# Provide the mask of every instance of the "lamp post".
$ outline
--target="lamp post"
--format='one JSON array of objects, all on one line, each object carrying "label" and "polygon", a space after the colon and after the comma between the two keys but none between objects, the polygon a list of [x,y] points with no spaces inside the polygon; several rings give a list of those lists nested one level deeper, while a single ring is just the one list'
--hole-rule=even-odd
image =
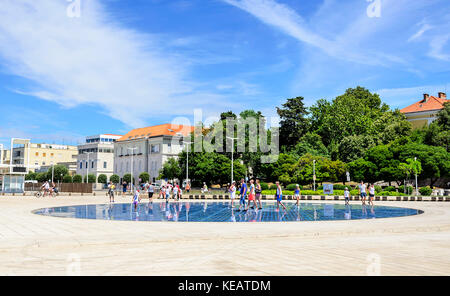
[{"label": "lamp post", "polygon": [[415,170],[415,183],[416,191],[416,195],[417,197],[419,193],[418,192],[418,187],[417,172],[417,157],[414,158],[415,163],[414,164],[415,168],[414,172]]},{"label": "lamp post", "polygon": [[131,147],[133,148],[128,148],[126,149],[131,150],[131,185],[130,190],[133,195],[133,186],[134,184],[133,180],[134,182],[133,173],[133,162],[134,150],[138,149],[136,148],[138,147]]},{"label": "lamp post", "polygon": [[186,185],[185,185],[186,187],[189,181],[189,145],[190,145],[193,143],[189,141],[183,141],[184,144],[187,144],[187,152],[186,169]]},{"label": "lamp post", "polygon": [[313,160],[313,191],[315,191],[315,183],[316,179],[315,168],[315,164],[316,160]]},{"label": "lamp post", "polygon": [[234,180],[234,140],[237,140],[238,138],[227,137],[227,138],[232,140],[232,144],[231,159],[231,183],[229,184],[232,184]]}]

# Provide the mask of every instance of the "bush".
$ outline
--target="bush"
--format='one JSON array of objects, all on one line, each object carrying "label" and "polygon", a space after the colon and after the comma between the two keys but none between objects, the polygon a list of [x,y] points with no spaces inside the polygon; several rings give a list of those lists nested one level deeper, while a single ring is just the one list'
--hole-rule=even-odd
[{"label": "bush", "polygon": [[[123,180],[128,184],[132,183],[131,182],[131,174],[127,173],[129,174],[126,174],[123,176]],[[133,178],[133,181],[135,181],[135,178]]]},{"label": "bush", "polygon": [[[290,184],[286,186],[286,190],[293,191],[295,191],[297,186],[297,184]],[[302,186],[300,186],[300,189],[302,189]]]},{"label": "bush", "polygon": [[261,182],[260,185],[261,185],[261,189],[264,190],[268,190],[269,188],[268,184],[263,182]]},{"label": "bush", "polygon": [[321,186],[316,187],[317,190],[323,190],[323,185],[319,185]]},{"label": "bush", "polygon": [[277,189],[277,185],[275,184],[272,185],[268,188],[271,190],[276,190]]},{"label": "bush", "polygon": [[107,176],[104,174],[100,174],[97,179],[98,181],[98,183],[105,184],[107,183]]},{"label": "bush", "polygon": [[419,190],[420,194],[424,196],[430,196],[432,192],[432,189],[428,186],[424,187],[421,187]]},{"label": "bush", "polygon": [[84,176],[84,182],[89,181],[86,183],[95,183],[97,178],[96,177],[94,174],[89,174],[88,176]]},{"label": "bush", "polygon": [[[406,194],[412,194],[414,191],[414,187],[410,186],[407,186],[406,189]],[[404,193],[405,191],[405,187],[404,185],[400,185],[398,190],[399,192]]]},{"label": "bush", "polygon": [[407,196],[403,193],[394,191],[383,191],[378,194],[380,196]]},{"label": "bush", "polygon": [[141,179],[141,183],[145,183],[149,181],[150,179],[150,175],[146,172],[144,172],[140,174],[139,177]]},{"label": "bush", "polygon": [[382,187],[378,185],[375,185],[374,187],[375,189],[375,191],[378,195],[381,191],[382,193]]},{"label": "bush", "polygon": [[80,175],[75,175],[73,178],[73,183],[82,183],[82,181],[83,177]]},{"label": "bush", "polygon": [[120,177],[117,175],[115,174],[110,177],[110,181],[115,184],[118,184],[120,181]]},{"label": "bush", "polygon": [[345,190],[346,186],[348,189],[348,186],[340,184],[334,184],[333,187],[334,190]]},{"label": "bush", "polygon": [[66,183],[73,183],[73,179],[71,175],[66,175],[63,177],[63,181],[61,182]]},{"label": "bush", "polygon": [[395,187],[391,186],[388,186],[384,188],[384,191],[388,192],[392,192],[396,191]]}]

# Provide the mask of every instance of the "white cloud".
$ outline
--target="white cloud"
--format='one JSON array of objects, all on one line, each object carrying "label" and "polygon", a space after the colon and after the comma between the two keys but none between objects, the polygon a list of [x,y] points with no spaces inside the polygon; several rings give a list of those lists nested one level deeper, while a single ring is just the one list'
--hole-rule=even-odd
[{"label": "white cloud", "polygon": [[227,98],[204,90],[198,91],[198,83],[189,79],[189,64],[183,56],[170,55],[165,47],[160,47],[156,37],[123,27],[104,8],[98,0],[82,1],[81,18],[70,18],[65,14],[68,3],[64,0],[2,0],[0,8],[0,59],[8,73],[26,78],[34,84],[26,89],[20,89],[18,92],[54,102],[66,107],[73,107],[84,103],[104,111],[112,117],[134,127],[143,125],[146,119],[164,114],[183,115],[191,114],[194,107],[207,103],[206,108],[216,109],[215,102],[225,103]]},{"label": "white cloud", "polygon": [[426,23],[421,26],[421,27],[417,32],[408,39],[408,42],[414,41],[419,38],[426,32],[433,28],[432,26]]}]

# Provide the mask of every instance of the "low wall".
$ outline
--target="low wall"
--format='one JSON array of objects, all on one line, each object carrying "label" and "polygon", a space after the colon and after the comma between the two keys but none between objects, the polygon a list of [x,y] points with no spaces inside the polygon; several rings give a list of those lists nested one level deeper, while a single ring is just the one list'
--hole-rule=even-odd
[{"label": "low wall", "polygon": [[[59,185],[57,184],[60,193],[93,193],[93,184],[79,183],[60,183]],[[25,186],[25,191],[39,191],[43,183],[32,184],[26,183]]]}]

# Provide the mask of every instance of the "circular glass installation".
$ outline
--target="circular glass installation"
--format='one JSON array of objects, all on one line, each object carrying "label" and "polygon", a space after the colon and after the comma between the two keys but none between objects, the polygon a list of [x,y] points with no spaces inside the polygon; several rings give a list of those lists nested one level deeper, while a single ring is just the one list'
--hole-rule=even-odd
[{"label": "circular glass installation", "polygon": [[346,206],[342,204],[329,204],[301,203],[298,207],[293,203],[286,203],[287,210],[277,209],[275,202],[262,202],[263,210],[251,209],[244,211],[238,211],[238,207],[231,208],[230,202],[168,202],[140,203],[136,210],[133,204],[126,203],[122,204],[114,204],[82,205],[48,208],[43,208],[32,212],[39,215],[69,218],[134,221],[157,221],[180,222],[277,222],[351,220],[387,218],[417,215],[424,212],[415,209],[383,206],[370,206],[354,205]]}]

